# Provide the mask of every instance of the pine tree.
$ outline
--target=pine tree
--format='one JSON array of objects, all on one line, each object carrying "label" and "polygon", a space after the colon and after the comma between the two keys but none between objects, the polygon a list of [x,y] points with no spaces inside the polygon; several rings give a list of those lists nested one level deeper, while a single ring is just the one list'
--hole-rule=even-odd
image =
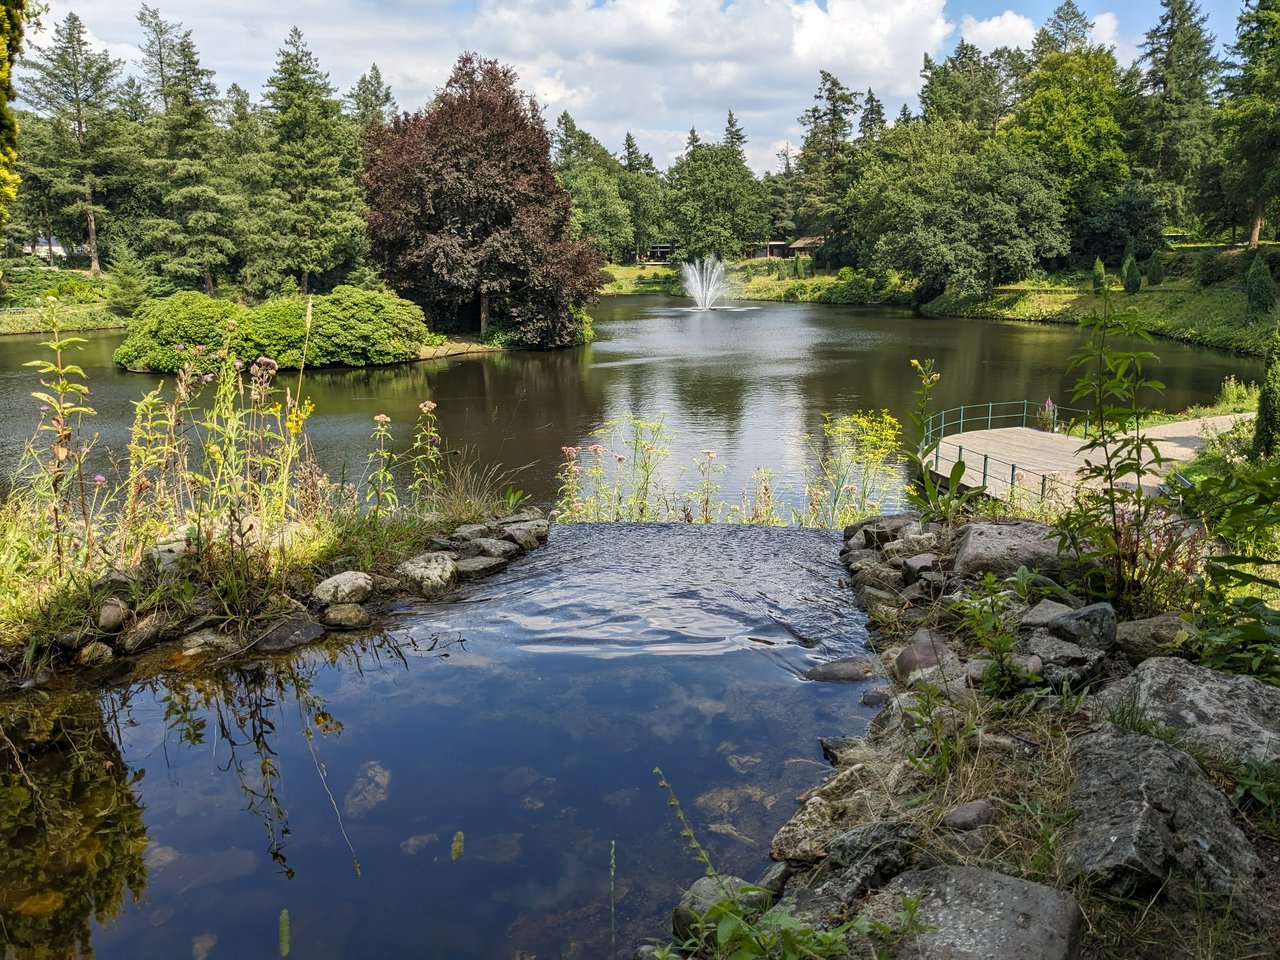
[{"label": "pine tree", "polygon": [[900,109],[895,122],[899,124],[909,122],[914,118],[909,107],[905,102]]},{"label": "pine tree", "polygon": [[1121,271],[1123,286],[1127,295],[1132,296],[1137,294],[1141,287],[1142,277],[1133,253],[1128,253],[1123,261]]},{"label": "pine tree", "polygon": [[859,140],[864,141],[877,140],[887,125],[883,104],[876,96],[873,89],[869,88],[866,93],[858,126]]},{"label": "pine tree", "polygon": [[367,72],[362,74],[343,100],[347,115],[355,121],[362,131],[376,123],[388,123],[399,109],[389,85],[385,82],[377,64],[373,62]]},{"label": "pine tree", "polygon": [[1096,257],[1092,269],[1092,285],[1094,293],[1100,293],[1106,288],[1106,272],[1104,264],[1100,257]]},{"label": "pine tree", "polygon": [[814,96],[814,104],[800,116],[799,122],[806,132],[797,161],[804,197],[800,213],[800,231],[829,237],[837,232],[843,202],[852,178],[853,147],[851,143],[855,120],[860,108],[859,95],[846,87],[830,72],[821,70],[818,90]]},{"label": "pine tree", "polygon": [[96,275],[100,269],[98,242],[99,222],[106,212],[100,193],[108,149],[112,146],[110,113],[121,64],[104,52],[97,51],[90,45],[84,23],[72,12],[55,27],[52,44],[46,48],[36,48],[25,62],[32,75],[22,88],[22,97],[41,116],[53,122],[59,160],[55,188],[60,195],[62,211],[83,223],[91,271]]},{"label": "pine tree", "polygon": [[128,245],[116,243],[106,286],[107,307],[117,316],[127,320],[151,296],[150,280],[141,262]]},{"label": "pine tree", "polygon": [[306,45],[301,32],[295,26],[277,55],[276,66],[266,85],[268,143],[265,158],[270,184],[256,213],[260,226],[253,232],[258,243],[246,268],[250,284],[271,289],[291,277],[302,294],[310,292],[316,279],[356,260],[363,247],[362,204],[356,177],[356,146],[326,73]]},{"label": "pine tree", "polygon": [[1227,152],[1232,172],[1232,190],[1247,200],[1249,207],[1249,249],[1257,249],[1268,203],[1280,193],[1280,118],[1274,106],[1280,98],[1280,0],[1248,0],[1238,19],[1236,44],[1230,50],[1236,59],[1235,70],[1225,82],[1228,95],[1222,111],[1222,122],[1227,138]]},{"label": "pine tree", "polygon": [[1038,31],[1033,42],[1032,57],[1038,64],[1049,54],[1082,51],[1090,45],[1094,23],[1086,17],[1073,0],[1064,0],[1054,11],[1050,18]]},{"label": "pine tree", "polygon": [[1256,254],[1246,276],[1247,311],[1250,322],[1268,317],[1276,307],[1277,288],[1267,263],[1261,254]]},{"label": "pine tree", "polygon": [[1270,459],[1280,448],[1280,328],[1273,336],[1267,356],[1264,375],[1254,427],[1253,454],[1258,459]]},{"label": "pine tree", "polygon": [[737,120],[731,108],[727,114],[725,131],[722,143],[734,151],[745,161],[745,153],[744,149],[747,142],[747,138],[743,129]]},{"label": "pine tree", "polygon": [[1162,284],[1165,278],[1165,270],[1163,260],[1159,252],[1153,252],[1148,263],[1146,275],[1148,286],[1158,286]]}]

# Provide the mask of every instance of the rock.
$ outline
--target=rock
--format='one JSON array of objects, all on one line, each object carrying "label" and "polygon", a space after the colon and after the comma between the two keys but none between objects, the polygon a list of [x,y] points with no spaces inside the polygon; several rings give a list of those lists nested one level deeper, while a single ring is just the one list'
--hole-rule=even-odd
[{"label": "rock", "polygon": [[940,570],[940,561],[937,555],[931,552],[925,552],[906,558],[901,571],[903,582],[908,585],[916,583],[925,572]]},{"label": "rock", "polygon": [[91,640],[87,633],[79,631],[68,631],[55,634],[52,638],[52,645],[59,649],[71,652],[77,652]]},{"label": "rock", "polygon": [[943,866],[901,874],[871,898],[862,915],[895,928],[904,897],[923,894],[914,919],[917,928],[905,934],[895,947],[893,956],[931,958],[938,960],[1078,960],[1085,930],[1084,918],[1073,895],[1036,883],[973,867]]},{"label": "rock", "polygon": [[327,578],[315,587],[310,594],[313,601],[322,606],[337,604],[358,604],[364,602],[373,591],[373,580],[369,574],[357,571],[347,571]]},{"label": "rock", "polygon": [[108,634],[115,634],[121,631],[131,614],[131,610],[128,604],[122,599],[111,597],[105,601],[100,609],[98,617],[98,629],[102,632]]},{"label": "rock", "polygon": [[387,799],[392,775],[387,768],[377,761],[367,761],[358,769],[356,777],[344,800],[344,810],[347,815],[354,817],[362,817]]},{"label": "rock", "polygon": [[882,550],[886,557],[906,558],[936,550],[939,545],[939,539],[937,535],[932,533],[908,533],[883,545]]},{"label": "rock", "polygon": [[845,903],[852,903],[862,898],[868,891],[882,886],[908,867],[916,839],[916,831],[904,824],[885,820],[870,823],[842,833],[829,842],[827,864],[834,873],[830,881]]},{"label": "rock", "polygon": [[847,565],[851,582],[856,589],[871,587],[879,589],[893,590],[902,584],[902,573],[890,564],[877,560],[855,560]]},{"label": "rock", "polygon": [[901,598],[895,593],[880,588],[869,586],[865,586],[857,590],[856,598],[858,605],[869,613],[873,618],[883,621],[892,619],[897,616],[902,606]]},{"label": "rock", "polygon": [[76,659],[80,665],[88,667],[99,666],[110,662],[114,657],[111,647],[105,643],[98,641],[92,641],[78,651]]},{"label": "rock", "polygon": [[866,517],[844,528],[842,536],[847,541],[867,528],[874,526],[881,529],[893,532],[913,524],[918,528],[920,517],[918,511],[906,511],[895,514],[880,514]]},{"label": "rock", "polygon": [[797,863],[809,863],[819,860],[826,855],[826,844],[841,832],[837,824],[838,812],[829,801],[819,795],[810,798],[777,832],[771,842],[770,856],[773,860]]},{"label": "rock", "polygon": [[979,578],[988,571],[999,577],[1011,577],[1022,565],[1057,581],[1062,579],[1064,572],[1063,557],[1059,557],[1056,540],[1050,527],[1031,521],[1018,521],[1006,524],[978,523],[970,524],[962,529],[956,549],[953,567],[955,575]]},{"label": "rock", "polygon": [[117,651],[126,654],[133,654],[154,645],[160,641],[164,632],[169,626],[169,620],[163,613],[153,612],[139,621],[129,630],[116,638],[115,645]]},{"label": "rock", "polygon": [[958,658],[950,650],[943,635],[930,629],[923,628],[916,631],[910,644],[897,655],[894,662],[894,674],[902,683],[909,684],[913,675],[929,668],[935,667],[945,662],[958,662]]},{"label": "rock", "polygon": [[417,556],[400,564],[395,571],[396,575],[406,587],[419,596],[430,599],[441,596],[452,587],[458,576],[457,565],[453,558],[441,552],[428,552]]},{"label": "rock", "polygon": [[785,862],[776,862],[769,865],[757,881],[755,886],[768,890],[776,897],[781,893],[786,883],[794,873],[793,868]]},{"label": "rock", "polygon": [[1110,603],[1097,603],[1061,614],[1050,621],[1045,627],[1054,636],[1088,649],[1108,651],[1114,646],[1117,629],[1116,613]]},{"label": "rock", "polygon": [[1234,908],[1247,916],[1256,897],[1262,863],[1242,831],[1234,824],[1230,802],[1187,754],[1162,741],[1105,724],[1096,731],[1073,739],[1070,748],[1078,774],[1071,793],[1071,806],[1081,811],[1065,834],[1064,857],[1067,874],[1121,896],[1145,898],[1162,889],[1177,902],[1189,902],[1201,891],[1229,894]]},{"label": "rock", "polygon": [[841,555],[866,549],[866,541],[861,529],[854,534],[846,537],[845,536]]},{"label": "rock", "polygon": [[296,614],[284,618],[266,629],[253,645],[254,649],[266,652],[276,652],[289,650],[320,638],[326,632],[324,627],[307,615]]},{"label": "rock", "polygon": [[985,798],[954,806],[943,818],[942,823],[949,828],[960,831],[969,831],[991,823],[995,818],[997,811],[995,804]]},{"label": "rock", "polygon": [[549,525],[546,520],[538,519],[525,522],[507,525],[500,528],[500,532],[506,538],[520,542],[518,538],[525,534],[532,534],[537,541],[544,542],[549,538]]},{"label": "rock", "polygon": [[1040,627],[1029,637],[1018,640],[1016,649],[1019,654],[1040,658],[1043,668],[1040,674],[1047,685],[1057,690],[1069,685],[1072,690],[1077,690],[1098,674],[1105,656],[1102,650],[1086,648],[1072,642],[1058,639]]},{"label": "rock", "polygon": [[157,570],[163,572],[171,569],[193,552],[193,545],[185,538],[159,542],[147,551],[147,558]]},{"label": "rock", "polygon": [[875,675],[878,667],[878,661],[870,657],[847,657],[816,665],[805,673],[805,679],[820,681],[853,682],[865,680]]},{"label": "rock", "polygon": [[718,903],[731,898],[736,899],[749,908],[763,909],[768,906],[771,898],[768,891],[757,890],[741,878],[730,876],[713,877],[707,876],[699,879],[689,888],[673,911],[672,920],[672,932],[676,942],[681,943],[704,935],[714,942],[715,922],[705,932],[699,929],[702,920]]},{"label": "rock", "polygon": [[476,538],[471,542],[479,548],[480,554],[488,557],[501,558],[510,558],[519,554],[522,550],[516,542],[485,537],[483,538]]},{"label": "rock", "polygon": [[1243,675],[1221,673],[1177,658],[1157,657],[1142,662],[1130,676],[1115,683],[1090,700],[1088,708],[1095,718],[1114,710],[1137,711],[1148,720],[1187,735],[1197,746],[1230,762],[1250,758],[1266,761],[1280,761],[1280,688]]},{"label": "rock", "polygon": [[658,948],[651,944],[645,944],[638,947],[633,954],[632,960],[654,960],[658,955]]},{"label": "rock", "polygon": [[1019,630],[1029,630],[1039,627],[1045,627],[1051,621],[1064,614],[1070,613],[1073,608],[1069,605],[1052,600],[1046,599],[1041,601],[1024,615],[1019,623]]},{"label": "rock", "polygon": [[459,577],[463,579],[472,579],[481,577],[494,572],[506,566],[509,561],[500,557],[478,556],[457,561],[456,570]]},{"label": "rock", "polygon": [[[1044,665],[1039,656],[1015,654],[1010,657],[1011,665],[1021,673],[1023,680],[1015,685],[1021,687],[1033,685],[1043,679]],[[983,657],[972,660],[965,665],[966,677],[971,687],[982,687],[986,671],[993,666],[994,660]]]},{"label": "rock", "polygon": [[371,624],[372,619],[366,610],[358,603],[337,603],[326,608],[321,615],[321,621],[326,627],[343,630],[355,630],[367,627]]},{"label": "rock", "polygon": [[833,765],[838,765],[841,754],[860,745],[861,741],[855,737],[834,736],[820,738],[819,742],[824,758]]},{"label": "rock", "polygon": [[212,628],[203,628],[188,633],[181,638],[183,655],[191,656],[211,652],[220,653],[233,652],[239,650],[242,644],[238,638],[224,634]]},{"label": "rock", "polygon": [[1184,620],[1176,612],[1165,612],[1153,618],[1117,624],[1115,647],[1131,665],[1135,666],[1150,658],[1166,655],[1169,647],[1176,645],[1180,635],[1187,637],[1193,636],[1199,631],[1194,625]]},{"label": "rock", "polygon": [[494,528],[488,524],[467,524],[459,526],[455,529],[452,536],[458,540],[473,540],[488,537],[494,532]]},{"label": "rock", "polygon": [[520,524],[516,524],[509,527],[503,527],[500,536],[525,550],[534,550],[539,544],[539,540],[533,530]]},{"label": "rock", "polygon": [[[866,525],[859,528],[856,524],[845,531],[861,529],[865,544],[869,547],[881,548],[886,544],[900,539],[904,536],[920,534],[920,526],[918,514],[904,513],[899,515],[875,518],[870,518]],[[846,536],[853,536],[851,532]]]},{"label": "rock", "polygon": [[535,507],[527,507],[517,512],[504,516],[496,520],[495,523],[500,526],[507,526],[543,520],[545,520],[545,516],[539,508]]},{"label": "rock", "polygon": [[892,691],[886,687],[876,687],[862,691],[860,698],[860,703],[865,706],[872,707],[880,707],[887,703],[892,697]]}]

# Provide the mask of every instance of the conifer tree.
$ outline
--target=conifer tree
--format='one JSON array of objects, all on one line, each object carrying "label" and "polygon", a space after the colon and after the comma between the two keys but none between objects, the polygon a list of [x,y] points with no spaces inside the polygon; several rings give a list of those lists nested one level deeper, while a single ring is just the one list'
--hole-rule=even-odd
[{"label": "conifer tree", "polygon": [[1142,278],[1134,255],[1130,253],[1125,256],[1122,264],[1121,273],[1124,290],[1129,297],[1135,295],[1140,291]]},{"label": "conifer tree", "polygon": [[1106,288],[1106,272],[1104,264],[1100,257],[1096,257],[1092,269],[1092,286],[1094,293],[1100,293]]},{"label": "conifer tree", "polygon": [[1235,69],[1225,82],[1228,96],[1223,106],[1221,121],[1227,136],[1227,152],[1232,170],[1232,190],[1246,200],[1249,210],[1249,249],[1257,249],[1268,203],[1280,193],[1280,115],[1274,106],[1280,99],[1280,0],[1247,0],[1238,20],[1236,44],[1232,47]]},{"label": "conifer tree", "polygon": [[1158,286],[1162,284],[1165,278],[1165,270],[1163,260],[1159,252],[1153,252],[1149,260],[1146,274],[1147,278],[1148,286]]},{"label": "conifer tree", "polygon": [[107,307],[117,316],[126,320],[132,317],[134,313],[150,296],[150,280],[142,263],[127,244],[115,243],[106,288]]},{"label": "conifer tree", "polygon": [[1263,318],[1269,317],[1276,305],[1277,290],[1275,282],[1266,261],[1261,254],[1256,254],[1246,275],[1246,295],[1248,316],[1251,322]]},{"label": "conifer tree", "polygon": [[1268,459],[1280,451],[1280,328],[1274,333],[1267,357],[1264,375],[1254,427],[1253,454],[1258,459]]},{"label": "conifer tree", "polygon": [[873,89],[869,88],[866,93],[858,126],[859,141],[877,140],[887,126],[883,104],[875,94]]},{"label": "conifer tree", "polygon": [[344,98],[343,102],[347,115],[353,119],[362,131],[376,123],[387,123],[399,110],[389,85],[384,80],[377,63],[373,63],[367,72],[361,75],[355,84]]}]

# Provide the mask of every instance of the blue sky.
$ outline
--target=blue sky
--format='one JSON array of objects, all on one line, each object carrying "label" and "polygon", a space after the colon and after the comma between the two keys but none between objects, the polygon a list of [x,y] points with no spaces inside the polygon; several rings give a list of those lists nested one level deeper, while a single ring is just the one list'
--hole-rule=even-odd
[{"label": "blue sky", "polygon": [[[944,57],[963,34],[985,49],[1002,44],[1029,44],[1035,29],[1057,6],[1052,0],[519,0],[317,0],[265,3],[260,0],[151,0],[164,17],[191,29],[206,66],[214,68],[223,87],[234,81],[258,95],[290,26],[298,26],[339,90],[344,92],[373,61],[378,63],[403,109],[419,109],[444,80],[458,52],[470,49],[515,65],[523,87],[536,95],[552,121],[563,109],[615,151],[629,129],[662,166],[679,152],[691,125],[713,137],[723,129],[726,111],[732,108],[747,132],[749,161],[759,170],[772,168],[777,150],[800,137],[796,118],[810,104],[820,68],[829,70],[854,89],[874,88],[892,117],[904,102],[914,105],[923,54]],[[96,41],[127,62],[135,58],[140,37],[133,4],[112,0],[54,1],[45,28],[74,10],[84,20]],[[1123,63],[1133,60],[1143,35],[1160,17],[1158,0],[1076,0],[1095,23],[1095,38],[1113,46]],[[1232,39],[1241,0],[1200,0],[1212,31],[1225,43]]]}]

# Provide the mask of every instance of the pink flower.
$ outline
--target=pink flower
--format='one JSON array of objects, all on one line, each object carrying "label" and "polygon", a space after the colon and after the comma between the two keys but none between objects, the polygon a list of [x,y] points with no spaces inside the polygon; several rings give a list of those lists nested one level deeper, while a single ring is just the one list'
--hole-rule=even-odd
[{"label": "pink flower", "polygon": [[106,483],[106,479],[104,475],[99,474],[94,476],[93,480],[96,485],[102,485]]},{"label": "pink flower", "polygon": [[615,454],[616,462],[620,464],[624,462],[626,458],[623,454]]},{"label": "pink flower", "polygon": [[430,400],[424,400],[419,406],[420,411],[425,414],[434,411],[438,407],[436,403]]},{"label": "pink flower", "polygon": [[602,455],[605,451],[603,445],[597,443],[590,446],[589,449],[592,454],[598,457]]},{"label": "pink flower", "polygon": [[388,416],[380,413],[373,418],[376,423],[383,424],[390,423],[392,419]]}]

